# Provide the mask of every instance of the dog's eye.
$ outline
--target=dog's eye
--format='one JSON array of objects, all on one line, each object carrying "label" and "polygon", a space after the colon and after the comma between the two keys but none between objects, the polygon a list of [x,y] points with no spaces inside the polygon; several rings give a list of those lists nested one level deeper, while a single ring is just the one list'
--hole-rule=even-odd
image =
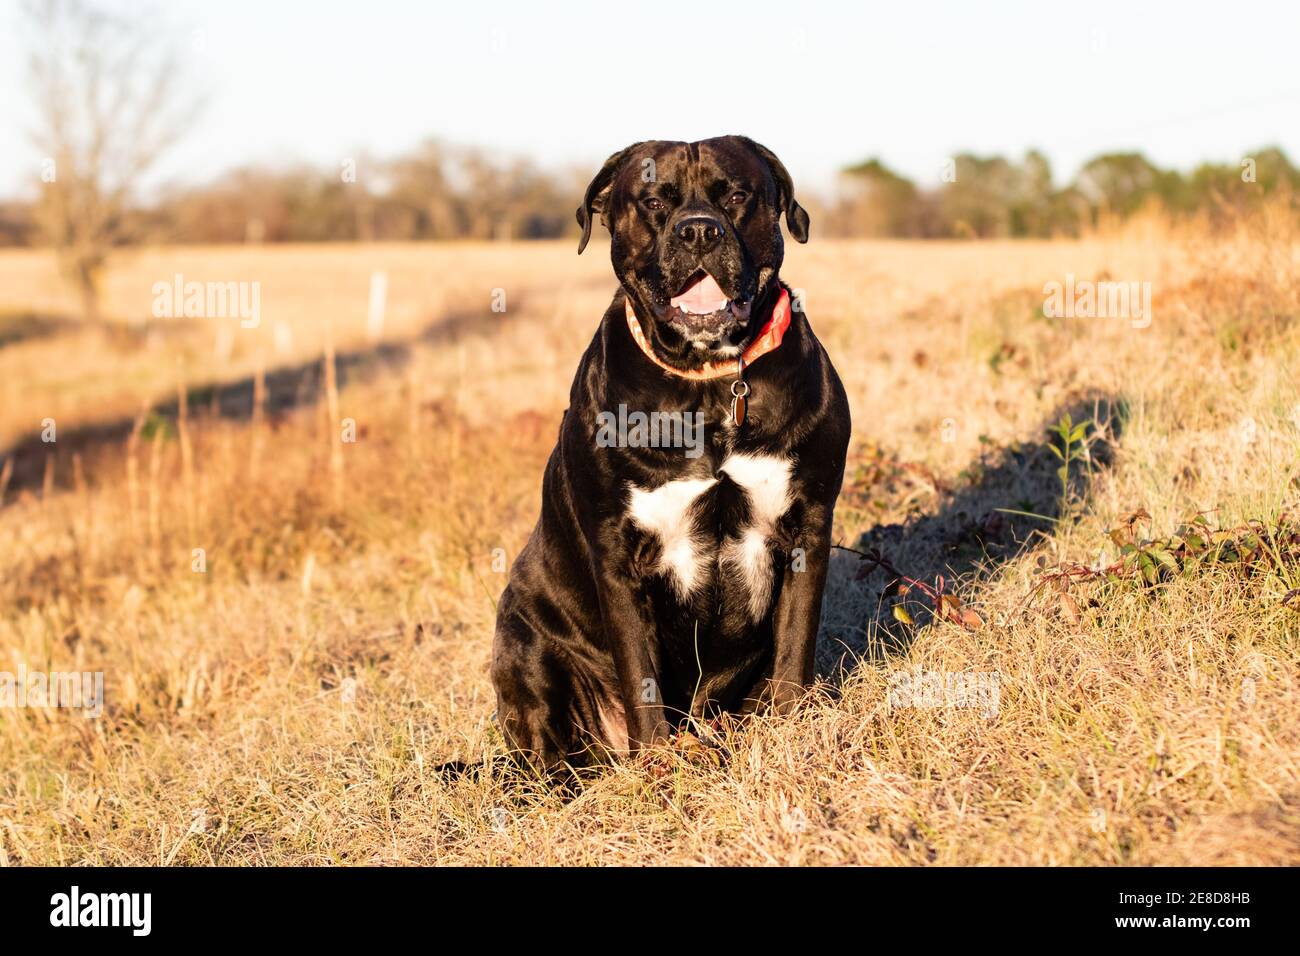
[{"label": "dog's eye", "polygon": [[666,204],[660,199],[654,197],[650,197],[645,200],[645,204],[647,208],[653,211],[660,211],[666,208]]},{"label": "dog's eye", "polygon": [[736,191],[728,197],[727,204],[730,205],[741,205],[747,200],[747,194],[742,191]]}]

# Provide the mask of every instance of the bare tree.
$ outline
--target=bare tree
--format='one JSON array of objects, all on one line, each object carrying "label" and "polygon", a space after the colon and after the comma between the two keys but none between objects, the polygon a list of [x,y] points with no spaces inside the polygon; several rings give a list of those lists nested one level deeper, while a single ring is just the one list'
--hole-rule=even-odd
[{"label": "bare tree", "polygon": [[80,294],[84,318],[92,323],[100,320],[100,280],[111,249],[132,239],[127,210],[134,189],[183,130],[198,103],[179,104],[178,65],[173,46],[159,33],[157,16],[142,12],[130,17],[107,11],[88,0],[26,0],[23,14],[31,33],[30,78],[39,118],[32,138],[44,155],[38,219],[46,235],[59,251],[61,266]]}]

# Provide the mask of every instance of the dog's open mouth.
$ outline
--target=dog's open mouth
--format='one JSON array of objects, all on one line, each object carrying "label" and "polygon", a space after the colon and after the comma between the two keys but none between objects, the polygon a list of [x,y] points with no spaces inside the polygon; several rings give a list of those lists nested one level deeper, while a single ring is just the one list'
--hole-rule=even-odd
[{"label": "dog's open mouth", "polygon": [[743,321],[748,311],[748,303],[743,300],[734,300],[728,297],[714,277],[701,269],[691,277],[678,293],[670,298],[673,319],[691,331],[716,332],[737,320]]}]

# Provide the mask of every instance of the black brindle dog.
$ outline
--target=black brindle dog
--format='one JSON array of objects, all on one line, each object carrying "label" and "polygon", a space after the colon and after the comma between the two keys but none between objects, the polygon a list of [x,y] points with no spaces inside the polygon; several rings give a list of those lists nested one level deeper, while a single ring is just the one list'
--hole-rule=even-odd
[{"label": "black brindle dog", "polygon": [[789,174],[773,153],[745,137],[729,136],[692,143],[657,141],[637,143],[610,157],[590,185],[577,215],[585,248],[597,213],[612,234],[611,259],[621,285],[579,364],[556,446],[545,470],[541,517],[511,572],[498,612],[492,666],[500,724],[509,745],[535,767],[577,766],[605,754],[637,750],[668,734],[680,720],[769,706],[786,711],[812,679],[814,651],[831,542],[833,507],[842,482],[851,416],[842,383],[779,272],[783,259],[782,212],[792,238],[806,243],[810,219],[795,199]]}]

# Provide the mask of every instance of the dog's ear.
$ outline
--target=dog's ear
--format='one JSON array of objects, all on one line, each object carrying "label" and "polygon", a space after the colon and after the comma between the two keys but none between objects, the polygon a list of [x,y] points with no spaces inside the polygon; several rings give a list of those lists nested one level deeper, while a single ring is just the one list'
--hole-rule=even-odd
[{"label": "dog's ear", "polygon": [[583,202],[576,210],[576,219],[582,231],[577,253],[581,254],[589,242],[594,215],[599,214],[604,222],[609,223],[604,217],[607,202],[611,192],[614,178],[629,154],[643,143],[637,143],[610,156],[588,186],[586,190]]},{"label": "dog's ear", "polygon": [[787,227],[792,237],[800,243],[808,242],[810,221],[808,214],[795,199],[792,180],[787,170],[777,156],[769,149],[746,137],[741,137],[750,147],[768,163],[778,188],[778,202],[785,215]]}]

